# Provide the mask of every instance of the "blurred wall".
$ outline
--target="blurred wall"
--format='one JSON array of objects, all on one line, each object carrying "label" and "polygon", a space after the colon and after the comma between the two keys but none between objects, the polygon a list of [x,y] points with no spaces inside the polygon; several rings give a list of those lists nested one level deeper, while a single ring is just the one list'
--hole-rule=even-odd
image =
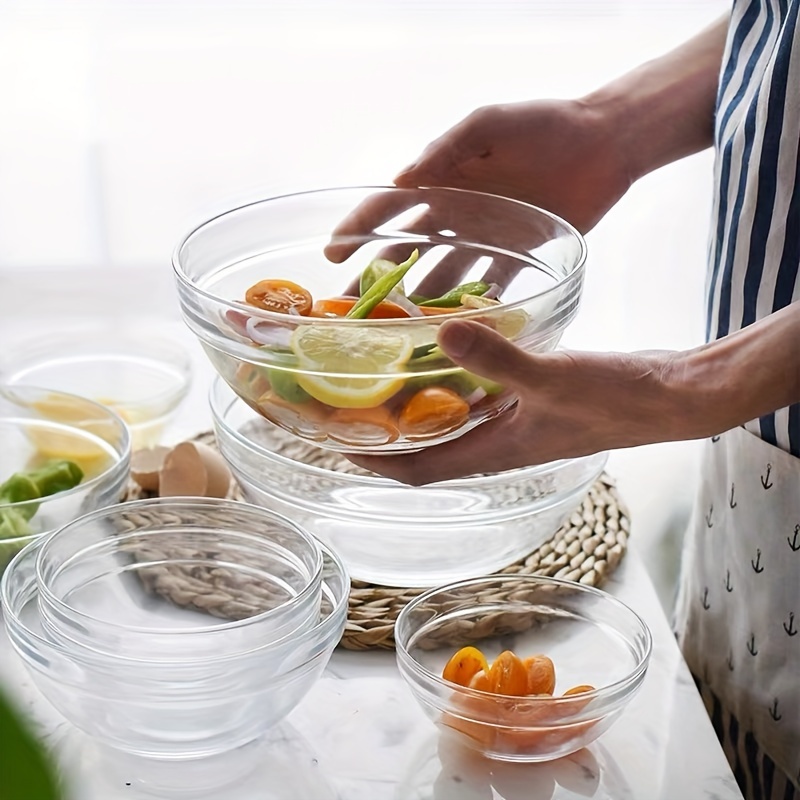
[{"label": "blurred wall", "polygon": [[[0,0],[0,294],[10,306],[11,278],[21,270],[67,274],[98,267],[108,271],[167,267],[173,244],[191,225],[227,206],[277,191],[333,184],[386,183],[431,140],[478,105],[538,97],[579,95],[674,46],[726,11],[729,4],[718,0],[510,2],[346,0],[280,2],[224,0],[107,0],[103,2]],[[679,349],[702,341],[702,293],[710,196],[710,153],[689,158],[641,181],[589,237],[590,262],[583,310],[563,343],[590,349]],[[671,602],[678,545],[692,491],[695,445],[662,445],[614,454],[611,466],[631,507],[642,551],[666,606]]]}]

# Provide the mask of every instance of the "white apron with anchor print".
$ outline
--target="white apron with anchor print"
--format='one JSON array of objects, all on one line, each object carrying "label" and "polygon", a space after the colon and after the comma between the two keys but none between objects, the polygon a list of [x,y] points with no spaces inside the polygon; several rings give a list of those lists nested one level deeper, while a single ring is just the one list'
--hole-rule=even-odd
[{"label": "white apron with anchor print", "polygon": [[751,731],[760,746],[789,777],[800,783],[800,460],[739,427],[709,441],[705,449],[700,492],[684,549],[682,582],[677,611],[677,628],[681,645],[691,671],[716,694],[723,706],[737,718],[742,730]]}]

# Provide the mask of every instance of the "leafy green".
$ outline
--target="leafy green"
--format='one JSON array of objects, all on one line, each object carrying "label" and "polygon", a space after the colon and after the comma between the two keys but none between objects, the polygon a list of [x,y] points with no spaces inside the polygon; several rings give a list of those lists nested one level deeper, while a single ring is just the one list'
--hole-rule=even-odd
[{"label": "leafy green", "polygon": [[23,723],[4,697],[0,694],[0,762],[2,775],[0,791],[4,800],[58,800],[62,797],[53,766],[37,740]]}]

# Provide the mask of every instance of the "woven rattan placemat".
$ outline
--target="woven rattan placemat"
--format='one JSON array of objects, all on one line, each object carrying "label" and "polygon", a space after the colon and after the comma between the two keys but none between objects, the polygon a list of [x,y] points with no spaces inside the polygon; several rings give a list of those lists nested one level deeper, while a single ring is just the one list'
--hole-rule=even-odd
[{"label": "woven rattan placemat", "polygon": [[[629,516],[611,478],[604,473],[593,485],[583,500],[552,538],[527,556],[504,569],[502,573],[540,575],[564,578],[597,587],[601,586],[615,569],[626,551],[629,532]],[[340,646],[350,650],[394,649],[393,629],[395,621],[403,606],[427,589],[385,587],[359,581],[352,581],[347,622]],[[150,496],[131,481],[123,501]],[[198,435],[197,440],[215,447],[214,435],[209,432]],[[233,483],[229,497],[238,500],[242,499],[237,486]]]}]

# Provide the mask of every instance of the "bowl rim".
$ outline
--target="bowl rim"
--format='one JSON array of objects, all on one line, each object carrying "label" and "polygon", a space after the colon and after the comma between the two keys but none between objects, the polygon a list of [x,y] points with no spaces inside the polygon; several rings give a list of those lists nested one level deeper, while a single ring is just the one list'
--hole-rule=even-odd
[{"label": "bowl rim", "polygon": [[[119,478],[121,473],[127,474],[132,451],[132,439],[129,427],[117,413],[105,405],[73,393],[64,392],[43,387],[23,384],[0,385],[0,399],[5,399],[12,403],[17,402],[14,397],[15,393],[40,392],[77,400],[84,405],[92,406],[98,412],[98,420],[104,417],[115,424],[119,429],[120,437],[119,447],[114,447],[117,456],[109,467],[94,477],[80,483],[73,488],[40,498],[12,503],[0,503],[0,510],[25,508],[34,504],[38,507],[56,502],[68,497],[79,495],[90,489],[107,484],[111,485]],[[45,531],[12,538],[3,538],[0,542],[5,543],[19,542],[53,532]],[[79,430],[77,426],[70,422],[64,422],[59,424],[71,429]],[[4,416],[0,416],[0,425],[9,419]]]},{"label": "bowl rim", "polygon": [[[230,387],[221,376],[215,375],[208,393],[213,422],[219,424],[232,439],[252,452],[260,456],[266,456],[283,465],[299,468],[316,476],[328,476],[332,474],[345,477],[354,483],[389,488],[414,488],[418,490],[428,487],[482,486],[520,480],[525,480],[544,474],[548,474],[557,469],[583,460],[587,461],[596,458],[602,461],[601,474],[610,454],[606,450],[573,458],[561,459],[547,463],[514,468],[500,472],[481,474],[435,482],[421,487],[411,487],[394,480],[378,475],[365,475],[339,472],[315,465],[305,463],[279,453],[269,451],[248,439],[225,420],[224,413],[235,404],[247,405]],[[218,407],[225,400],[216,398],[220,391],[230,391],[230,401],[224,411]],[[274,427],[278,431],[291,435],[254,411],[254,418]],[[308,440],[300,439],[307,444],[311,444]]]},{"label": "bowl rim", "polygon": [[[147,403],[166,402],[174,409],[188,395],[193,378],[193,362],[189,350],[165,331],[155,330],[143,324],[123,324],[113,328],[115,345],[122,342],[131,346],[116,349],[113,345],[105,352],[102,347],[92,353],[70,353],[69,345],[77,343],[95,343],[99,334],[108,334],[112,329],[110,325],[101,323],[77,325],[63,329],[56,341],[45,335],[29,337],[18,343],[14,357],[0,357],[0,381],[9,386],[29,386],[67,394],[59,389],[52,389],[45,384],[28,383],[29,376],[50,365],[68,362],[90,363],[92,359],[111,358],[135,354],[142,357],[146,355],[144,345],[152,345],[158,350],[146,356],[154,361],[172,367],[180,377],[180,385],[170,390],[164,389],[148,397]],[[126,408],[132,405],[138,406],[141,401],[118,400],[112,405],[100,404],[107,408]],[[33,365],[24,363],[26,357],[42,357]],[[125,423],[135,428],[150,421],[147,419],[137,423]],[[165,358],[164,353],[174,356]]]},{"label": "bowl rim", "polygon": [[[42,542],[36,557],[35,571],[39,594],[46,604],[71,617],[82,620],[87,620],[89,624],[137,635],[160,636],[192,635],[198,636],[225,632],[248,627],[252,624],[256,624],[285,609],[286,603],[245,619],[195,628],[150,628],[142,626],[121,625],[74,608],[53,594],[49,589],[42,573],[42,552],[60,537],[67,536],[72,528],[119,513],[159,507],[206,507],[216,510],[234,509],[269,517],[299,536],[310,548],[314,555],[314,571],[302,590],[291,599],[292,604],[301,602],[316,592],[321,583],[324,561],[322,543],[302,526],[280,513],[246,502],[215,498],[186,496],[182,497],[161,497],[145,498],[99,509],[76,518],[56,529]],[[72,554],[60,567],[96,546],[91,545]],[[240,538],[257,538],[235,530],[234,535]],[[135,530],[122,536],[137,534]]]},{"label": "bowl rim", "polygon": [[[310,628],[249,650],[218,656],[190,660],[170,658],[166,659],[136,658],[111,654],[84,646],[77,651],[59,642],[53,641],[35,632],[27,625],[9,602],[8,591],[15,567],[42,546],[43,540],[38,538],[24,547],[11,561],[0,579],[0,605],[3,610],[3,621],[15,650],[20,651],[19,637],[56,652],[66,660],[96,667],[104,667],[117,663],[129,666],[144,665],[173,668],[180,668],[201,662],[205,664],[222,664],[266,654],[284,653],[289,646],[296,648],[322,642],[339,627],[344,628],[349,600],[350,577],[346,565],[335,550],[320,542],[320,548],[323,554],[323,562],[327,561],[342,582],[343,591],[328,613]],[[29,587],[25,605],[35,601],[40,590],[35,572],[28,583]],[[27,654],[23,657],[26,663],[37,662],[37,657]],[[322,584],[324,589],[329,584],[323,574]],[[336,593],[329,589],[330,594],[336,601]]]},{"label": "bowl rim", "polygon": [[[402,608],[395,623],[396,658],[400,665],[411,672],[428,686],[459,691],[463,695],[481,699],[498,698],[496,694],[467,687],[448,681],[425,667],[413,657],[406,644],[397,634],[404,620],[416,608],[437,594],[444,593],[476,584],[521,581],[538,584],[561,586],[593,596],[603,602],[608,602],[632,617],[644,636],[644,650],[635,667],[622,678],[579,695],[586,701],[613,696],[642,678],[648,667],[653,648],[652,632],[642,617],[628,605],[609,593],[595,587],[559,578],[537,575],[499,574],[471,578],[432,588],[414,598]],[[508,696],[512,700],[525,700],[553,707],[575,704],[575,696]],[[575,719],[569,719],[569,724],[574,723]]]},{"label": "bowl rim", "polygon": [[[281,193],[242,204],[217,213],[194,226],[180,238],[173,250],[171,261],[174,275],[180,286],[228,309],[259,319],[287,323],[287,318],[293,326],[308,318],[289,315],[257,308],[240,301],[230,300],[200,287],[188,275],[181,262],[181,253],[192,237],[222,219],[255,207],[306,196],[352,191],[433,192],[456,195],[467,195],[497,200],[536,212],[561,225],[576,241],[579,247],[579,254],[570,272],[542,291],[510,303],[501,303],[495,307],[460,311],[440,316],[379,319],[358,319],[313,317],[313,325],[342,326],[393,327],[419,325],[422,319],[426,327],[436,327],[451,319],[466,319],[499,316],[524,305],[535,299],[546,298],[549,294],[557,292],[583,274],[587,259],[587,245],[584,237],[576,227],[558,215],[534,204],[497,194],[453,187],[428,186],[418,187],[400,187],[392,185],[336,185]],[[544,263],[537,259],[529,256],[530,264]],[[516,260],[522,259],[521,254],[509,252]]]}]

